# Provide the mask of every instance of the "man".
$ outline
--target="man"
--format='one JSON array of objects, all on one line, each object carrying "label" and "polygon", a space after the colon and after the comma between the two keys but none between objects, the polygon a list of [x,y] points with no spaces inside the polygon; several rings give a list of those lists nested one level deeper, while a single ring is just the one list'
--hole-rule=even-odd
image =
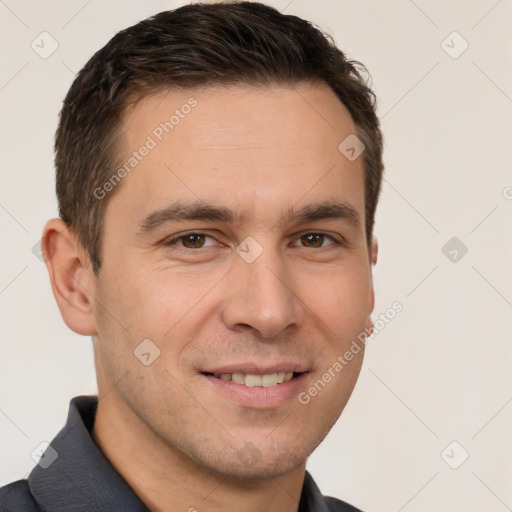
[{"label": "man", "polygon": [[339,500],[323,497],[305,467],[307,458],[331,429],[348,401],[361,367],[365,336],[373,330],[370,316],[375,301],[370,269],[378,254],[372,232],[382,173],[382,141],[372,94],[352,62],[310,23],[257,3],[191,5],[159,14],[117,34],[79,73],[65,100],[56,137],[57,192],[61,218],[50,220],[44,228],[43,249],[54,295],[66,324],[74,331],[93,338],[99,397],[76,397],[71,403],[67,424],[48,447],[27,481],[20,480],[0,489],[1,511],[225,511],[348,511],[357,509]]}]

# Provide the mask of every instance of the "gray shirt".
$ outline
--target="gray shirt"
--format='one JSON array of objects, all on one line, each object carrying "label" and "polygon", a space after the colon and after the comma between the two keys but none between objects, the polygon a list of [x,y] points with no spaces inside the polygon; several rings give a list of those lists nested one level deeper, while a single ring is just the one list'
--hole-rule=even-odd
[{"label": "gray shirt", "polygon": [[[41,460],[29,475],[27,480],[19,480],[0,488],[0,512],[150,512],[108,461],[91,436],[97,407],[97,396],[79,396],[71,399],[67,423],[50,444]],[[361,512],[355,508],[337,499],[322,495],[310,474],[306,471],[299,505],[298,512]]]}]

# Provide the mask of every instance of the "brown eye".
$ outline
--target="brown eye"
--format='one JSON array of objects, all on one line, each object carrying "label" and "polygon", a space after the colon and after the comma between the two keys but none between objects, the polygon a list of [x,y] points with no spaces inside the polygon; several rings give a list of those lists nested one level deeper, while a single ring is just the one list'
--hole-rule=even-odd
[{"label": "brown eye", "polygon": [[343,241],[339,240],[333,236],[328,234],[316,232],[310,232],[301,235],[295,240],[294,245],[305,248],[324,248],[328,247],[332,245],[336,245],[343,246]]},{"label": "brown eye", "polygon": [[197,234],[188,234],[190,235],[185,235],[180,238],[184,247],[192,249],[195,249],[203,247],[205,240],[205,235]]},{"label": "brown eye", "polygon": [[211,246],[215,246],[215,239],[208,235],[200,233],[195,233],[193,232],[182,235],[177,236],[168,240],[164,244],[165,246],[170,247],[174,246],[178,249],[184,249],[182,250],[191,249],[196,249],[207,248]]},{"label": "brown eye", "polygon": [[305,248],[306,247],[315,248],[322,247],[326,237],[327,236],[323,234],[319,234],[311,233],[300,237],[301,242]]}]

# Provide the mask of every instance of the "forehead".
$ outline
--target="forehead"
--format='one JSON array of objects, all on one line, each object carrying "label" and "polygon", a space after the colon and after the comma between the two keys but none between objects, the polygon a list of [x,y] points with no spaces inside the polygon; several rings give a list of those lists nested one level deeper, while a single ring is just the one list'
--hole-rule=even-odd
[{"label": "forehead", "polygon": [[[307,139],[310,146],[320,142],[336,142],[341,135],[355,132],[355,127],[348,111],[326,84],[310,84],[302,83],[292,87],[276,86],[265,86],[255,87],[240,85],[225,87],[220,86],[180,90],[174,89],[164,90],[152,95],[139,98],[124,111],[123,122],[128,147],[137,146],[141,136],[150,135],[159,142],[170,144],[187,139],[187,144],[182,150],[193,149],[195,144],[206,149],[210,143],[217,148],[223,146],[229,149],[237,145],[276,142],[287,140],[298,145]],[[286,127],[287,131],[281,131],[278,127]]]},{"label": "forehead", "polygon": [[307,201],[350,199],[356,209],[362,209],[364,201],[364,182],[362,158],[350,162],[337,148],[347,136],[356,132],[351,116],[329,87],[322,85],[301,84],[294,87],[267,87],[253,88],[245,86],[165,91],[139,100],[125,112],[123,123],[124,146],[122,151],[125,164],[131,161],[120,188],[112,199],[113,209],[118,203],[130,204],[130,212],[142,214],[152,209],[163,208],[175,199],[221,204],[271,215],[272,208],[278,204],[280,209],[292,207],[307,195]]}]

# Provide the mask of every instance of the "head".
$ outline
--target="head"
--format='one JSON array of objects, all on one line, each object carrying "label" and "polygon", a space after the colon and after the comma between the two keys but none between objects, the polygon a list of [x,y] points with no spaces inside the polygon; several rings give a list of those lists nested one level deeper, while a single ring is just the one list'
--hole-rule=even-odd
[{"label": "head", "polygon": [[[330,429],[345,406],[359,374],[364,348],[338,373],[332,367],[364,329],[370,329],[374,297],[370,268],[377,255],[372,233],[382,174],[382,141],[373,95],[360,73],[362,66],[348,60],[330,39],[306,21],[257,3],[246,2],[190,6],[158,14],[121,32],[93,56],[77,76],[65,100],[56,137],[57,192],[61,219],[48,222],[43,242],[54,292],[66,324],[76,332],[93,337],[100,395],[109,389],[112,405],[133,413],[134,427],[160,439],[173,452],[211,471],[244,477],[279,475],[301,465]],[[213,373],[275,373],[281,370],[296,372],[292,382],[274,385],[291,390],[284,398],[271,387],[262,402],[229,391]],[[365,148],[357,159],[351,159],[339,147],[350,136]],[[306,404],[297,397],[321,379],[326,385]],[[330,370],[329,383],[321,377]]]}]

